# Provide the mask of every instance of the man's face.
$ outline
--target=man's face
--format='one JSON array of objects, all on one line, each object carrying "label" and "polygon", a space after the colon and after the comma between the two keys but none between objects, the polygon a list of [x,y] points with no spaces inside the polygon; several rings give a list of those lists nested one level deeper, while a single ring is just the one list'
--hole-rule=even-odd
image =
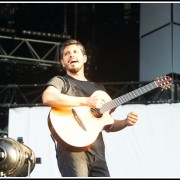
[{"label": "man's face", "polygon": [[63,57],[61,61],[61,62],[63,66],[66,70],[67,71],[71,72],[72,73],[76,73],[80,71],[84,65],[84,64],[87,60],[87,56],[82,54],[82,52],[79,46],[75,45],[71,45],[67,46],[64,50]]}]

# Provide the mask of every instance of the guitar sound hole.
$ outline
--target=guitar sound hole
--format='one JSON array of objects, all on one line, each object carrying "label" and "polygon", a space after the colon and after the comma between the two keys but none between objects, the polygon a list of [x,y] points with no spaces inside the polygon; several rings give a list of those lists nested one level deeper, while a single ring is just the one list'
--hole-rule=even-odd
[{"label": "guitar sound hole", "polygon": [[97,118],[101,118],[102,116],[101,112],[100,114],[100,109],[98,108],[91,108],[91,112],[93,115],[94,116]]}]

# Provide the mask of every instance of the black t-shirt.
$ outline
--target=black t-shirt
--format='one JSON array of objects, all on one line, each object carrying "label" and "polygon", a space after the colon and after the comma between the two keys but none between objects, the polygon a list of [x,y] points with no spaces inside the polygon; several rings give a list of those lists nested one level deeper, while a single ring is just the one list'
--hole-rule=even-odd
[{"label": "black t-shirt", "polygon": [[[57,88],[61,93],[66,94],[71,96],[88,97],[92,95],[95,91],[99,90],[106,91],[104,85],[89,81],[81,81],[73,78],[70,76],[66,75],[64,76],[56,76],[49,80],[50,81],[46,84],[49,85],[51,85]],[[100,132],[99,135],[91,148],[88,149],[88,152],[89,151],[95,155],[98,156],[103,159],[105,158],[105,153],[104,148],[105,150],[104,143],[102,135],[102,132]]]}]

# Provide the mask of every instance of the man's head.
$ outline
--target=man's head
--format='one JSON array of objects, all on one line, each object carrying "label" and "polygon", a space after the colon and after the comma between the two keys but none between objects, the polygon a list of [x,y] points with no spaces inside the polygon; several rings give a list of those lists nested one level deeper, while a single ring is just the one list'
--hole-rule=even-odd
[{"label": "man's head", "polygon": [[60,51],[60,55],[61,57],[59,58],[63,59],[63,53],[65,48],[70,45],[75,45],[79,46],[81,50],[83,55],[86,55],[86,51],[84,45],[83,47],[82,43],[77,40],[73,39],[70,39],[66,41],[61,44]]},{"label": "man's head", "polygon": [[84,47],[79,41],[72,39],[65,41],[61,46],[61,63],[64,69],[66,69],[66,72],[69,73],[76,73],[82,70],[84,70],[84,63],[86,63],[87,59],[87,57],[86,52]]}]

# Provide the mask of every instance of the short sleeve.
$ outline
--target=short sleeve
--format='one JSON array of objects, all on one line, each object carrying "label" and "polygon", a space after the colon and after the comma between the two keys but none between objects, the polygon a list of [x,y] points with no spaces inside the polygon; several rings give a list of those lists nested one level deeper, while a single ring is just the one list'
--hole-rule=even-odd
[{"label": "short sleeve", "polygon": [[50,85],[55,87],[56,88],[61,92],[63,92],[65,88],[65,85],[63,77],[60,76],[56,76],[52,78],[47,82],[46,86],[49,86]]}]

